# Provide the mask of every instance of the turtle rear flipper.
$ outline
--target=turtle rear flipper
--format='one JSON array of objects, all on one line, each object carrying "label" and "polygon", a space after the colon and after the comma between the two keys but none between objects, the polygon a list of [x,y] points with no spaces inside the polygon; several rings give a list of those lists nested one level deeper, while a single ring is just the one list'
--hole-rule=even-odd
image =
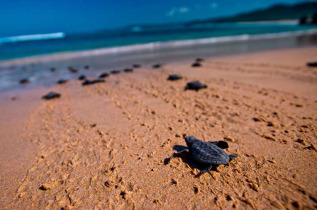
[{"label": "turtle rear flipper", "polygon": [[231,161],[233,159],[239,157],[235,154],[230,154],[229,156],[230,160],[228,161]]},{"label": "turtle rear flipper", "polygon": [[165,159],[164,162],[165,165],[167,165],[171,160],[172,159],[175,157],[181,157],[186,154],[189,153],[189,148],[188,150],[187,148],[177,153],[173,153],[170,157]]},{"label": "turtle rear flipper", "polygon": [[227,142],[223,141],[217,141],[211,142],[212,141],[208,142],[211,143],[217,146],[222,149],[227,149],[229,146]]},{"label": "turtle rear flipper", "polygon": [[212,170],[216,170],[216,166],[215,168],[214,165],[210,164],[212,165],[209,165],[204,169],[199,172],[196,176],[197,177],[201,176],[203,174],[208,172]]}]

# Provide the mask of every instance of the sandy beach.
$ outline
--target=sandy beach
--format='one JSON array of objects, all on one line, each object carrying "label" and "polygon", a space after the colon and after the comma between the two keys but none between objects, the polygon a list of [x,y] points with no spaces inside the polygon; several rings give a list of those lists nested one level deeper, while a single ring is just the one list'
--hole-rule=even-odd
[{"label": "sandy beach", "polygon": [[[317,47],[303,47],[220,57],[206,58],[201,67],[191,67],[195,57],[191,60],[165,63],[161,68],[153,69],[149,64],[128,73],[111,74],[104,83],[82,86],[81,81],[72,80],[65,84],[51,87],[41,87],[24,90],[7,91],[1,94],[0,103],[2,111],[0,123],[0,209],[70,209],[74,208],[87,209],[253,209],[317,209],[317,68],[306,67],[306,63],[316,61]],[[186,144],[182,136],[194,136],[204,141],[227,141],[230,147],[225,150],[228,154],[233,153],[239,155],[227,166],[221,165],[215,170],[196,178],[201,168],[191,157],[175,158],[167,164],[163,161]],[[197,80],[205,84],[209,87],[198,91],[184,90],[186,83]],[[61,98],[45,101],[40,98],[51,90],[61,94]],[[170,74],[182,75],[182,79],[175,81],[166,81]],[[98,77],[98,73],[90,72],[90,79]]]}]

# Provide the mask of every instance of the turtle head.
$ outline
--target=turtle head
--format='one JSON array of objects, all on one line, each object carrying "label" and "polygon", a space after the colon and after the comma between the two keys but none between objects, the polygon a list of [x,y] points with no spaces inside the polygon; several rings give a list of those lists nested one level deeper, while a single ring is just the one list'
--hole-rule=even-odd
[{"label": "turtle head", "polygon": [[191,149],[192,144],[197,140],[194,136],[187,136],[186,138],[185,136],[185,141],[189,149],[190,147]]}]

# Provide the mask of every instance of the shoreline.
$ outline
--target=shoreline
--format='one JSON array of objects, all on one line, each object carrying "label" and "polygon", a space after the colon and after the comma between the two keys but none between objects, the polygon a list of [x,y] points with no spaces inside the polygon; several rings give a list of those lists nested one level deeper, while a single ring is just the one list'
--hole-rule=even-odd
[{"label": "shoreline", "polygon": [[279,39],[289,37],[308,36],[317,34],[317,29],[308,29],[310,30],[295,31],[289,32],[271,33],[250,35],[248,34],[233,36],[227,36],[207,38],[196,39],[190,40],[182,40],[162,42],[157,42],[141,44],[123,46],[103,48],[83,50],[79,51],[59,52],[46,55],[37,55],[23,58],[19,58],[6,60],[0,60],[0,67],[14,65],[25,65],[36,62],[45,62],[63,60],[79,58],[93,56],[97,56],[111,54],[116,54],[134,52],[141,52],[161,50],[166,50],[175,48],[179,48],[193,46],[211,45],[218,44],[227,44],[238,42],[244,42],[258,40],[275,39]]},{"label": "shoreline", "polygon": [[[200,44],[169,48],[154,48],[151,50],[147,49],[143,51],[124,52],[118,53],[111,53],[105,49],[108,54],[104,54],[97,50],[95,55],[76,57],[82,53],[70,53],[70,56],[75,58],[66,59],[68,55],[61,59],[65,54],[59,54],[52,56],[37,57],[28,59],[22,59],[15,61],[9,65],[6,63],[0,63],[0,92],[4,92],[14,90],[32,89],[38,87],[53,87],[59,79],[77,80],[78,74],[85,74],[88,78],[93,79],[100,74],[106,72],[116,69],[121,69],[129,68],[134,64],[139,64],[147,68],[155,64],[159,63],[164,65],[174,63],[186,62],[199,57],[207,59],[215,58],[221,56],[226,56],[244,54],[251,54],[255,52],[261,52],[273,50],[298,48],[305,47],[309,47],[317,45],[317,34],[291,36],[287,33],[279,34],[280,38],[269,39],[270,35],[261,36],[253,40],[246,36],[239,36],[240,41],[206,44]],[[19,80],[28,78],[30,83],[26,85],[20,85]],[[78,70],[77,74],[70,73],[67,67],[72,67]],[[55,68],[57,72],[51,72],[50,68]],[[84,66],[88,65],[90,70],[85,70]],[[207,39],[208,42],[214,39]],[[248,39],[248,41],[243,41],[243,39]],[[91,54],[90,51],[84,53]]]},{"label": "shoreline", "polygon": [[237,23],[244,24],[278,24],[293,25],[297,25],[299,21],[298,19],[288,19],[284,20],[280,20],[264,21],[247,21],[239,22]]}]

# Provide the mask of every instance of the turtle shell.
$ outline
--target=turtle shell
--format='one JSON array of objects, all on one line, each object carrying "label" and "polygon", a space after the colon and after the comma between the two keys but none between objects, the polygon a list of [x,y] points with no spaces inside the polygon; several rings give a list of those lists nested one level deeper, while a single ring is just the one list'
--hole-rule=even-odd
[{"label": "turtle shell", "polygon": [[191,90],[195,90],[197,91],[204,88],[207,88],[207,85],[203,84],[198,81],[194,81],[192,82],[188,82],[186,88],[185,86],[185,90],[189,89]]},{"label": "turtle shell", "polygon": [[220,148],[214,144],[209,142],[197,141],[195,141],[191,146],[190,151],[193,158],[197,161],[204,164],[213,164],[217,165],[228,164],[230,160],[230,158],[228,154]]}]

